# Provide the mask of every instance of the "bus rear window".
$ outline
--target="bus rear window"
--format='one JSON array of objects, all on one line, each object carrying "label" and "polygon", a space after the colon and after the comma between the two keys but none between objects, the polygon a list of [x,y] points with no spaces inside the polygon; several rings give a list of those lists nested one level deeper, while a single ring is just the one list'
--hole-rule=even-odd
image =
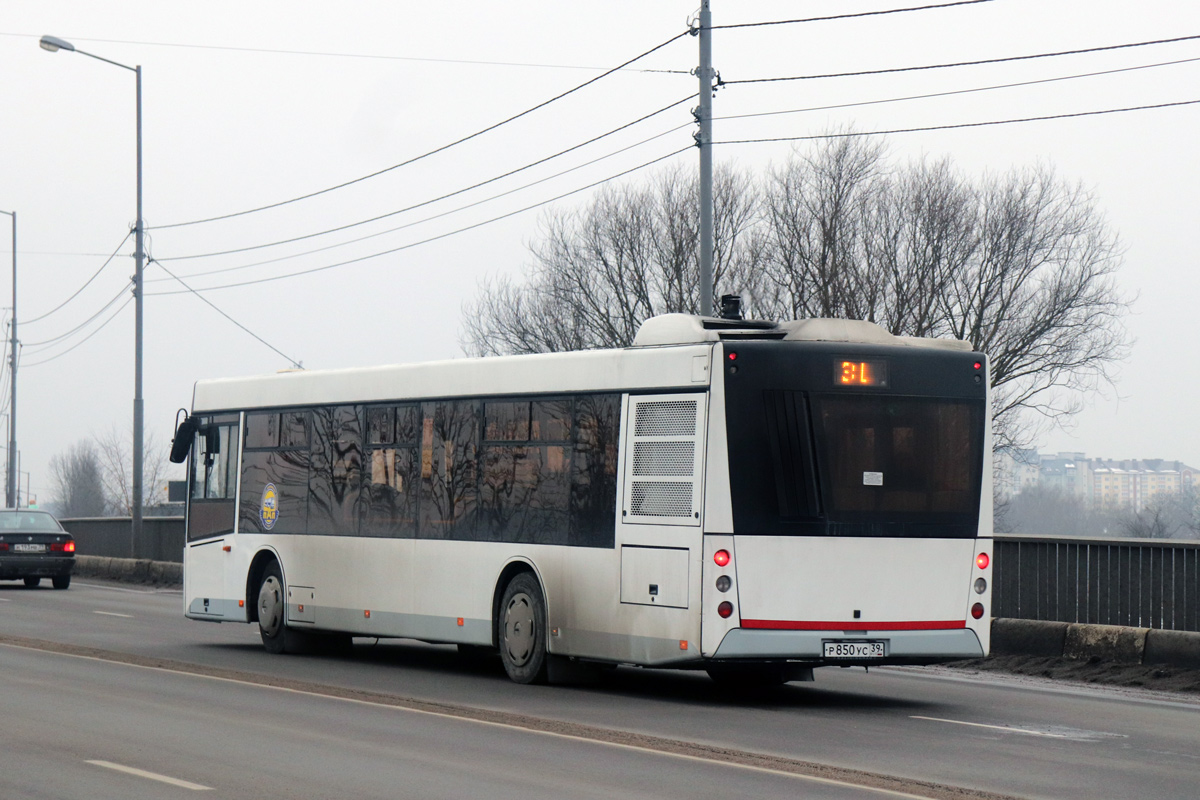
[{"label": "bus rear window", "polygon": [[934,520],[950,515],[977,514],[980,495],[980,471],[982,440],[982,404],[968,400],[862,395],[814,395],[812,399],[819,470],[826,509],[832,519],[851,521],[883,515]]}]

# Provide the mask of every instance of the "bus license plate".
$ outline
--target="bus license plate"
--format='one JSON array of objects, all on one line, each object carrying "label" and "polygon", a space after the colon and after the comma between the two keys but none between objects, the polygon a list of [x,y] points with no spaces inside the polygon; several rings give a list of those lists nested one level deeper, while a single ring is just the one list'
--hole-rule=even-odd
[{"label": "bus license plate", "polygon": [[885,654],[884,641],[851,641],[847,642],[824,642],[824,658],[852,658],[856,659],[867,658],[883,658]]}]

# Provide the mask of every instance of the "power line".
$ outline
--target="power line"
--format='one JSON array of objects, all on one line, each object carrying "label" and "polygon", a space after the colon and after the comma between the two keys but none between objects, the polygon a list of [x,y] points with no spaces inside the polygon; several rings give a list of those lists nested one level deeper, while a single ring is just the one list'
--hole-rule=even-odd
[{"label": "power line", "polygon": [[27,343],[23,344],[23,347],[37,348],[53,344],[69,337],[85,327],[118,301],[127,290],[129,286],[125,286],[109,301],[94,314],[86,320],[67,332],[58,336],[43,341]]},{"label": "power line", "polygon": [[[461,59],[390,55],[380,54],[296,50],[197,44],[191,43],[126,40],[72,37],[72,41],[159,47],[287,55],[402,61],[422,63],[442,63],[449,64],[599,71],[607,68],[597,66]],[[629,71],[644,73],[679,74],[691,74],[684,70],[648,69],[634,69]],[[38,39],[38,35],[6,32],[0,32],[0,36],[6,36]]]},{"label": "power line", "polygon": [[967,123],[860,132],[848,132],[789,137],[779,137],[720,141],[713,144],[746,144],[819,140],[865,136],[872,136],[1001,125],[1102,115],[1191,105],[1200,103],[1200,99],[1149,105],[1023,118]]},{"label": "power line", "polygon": [[1181,42],[1200,39],[1200,34],[1182,37],[1054,52],[969,61],[848,72],[765,78],[719,81],[719,85],[726,85],[779,82],[865,76],[909,72],[967,66],[983,65],[1099,52]]},{"label": "power line", "polygon": [[833,110],[848,108],[974,93],[1085,78],[1195,62],[1200,61],[1200,57],[1133,66],[1093,72],[980,87],[866,101],[844,103],[796,109],[728,115],[713,118],[721,121]]},{"label": "power line", "polygon": [[155,263],[169,275],[177,281],[193,294],[239,328],[283,358],[298,369],[302,368],[301,363],[287,355],[261,337],[250,330],[214,304],[194,289],[159,262],[152,258],[150,263]]},{"label": "power line", "polygon": [[[410,249],[425,244],[444,239],[509,218],[533,209],[538,208],[598,186],[666,160],[692,149],[695,145],[689,145],[675,151],[643,163],[601,180],[543,201],[476,223],[442,234],[383,251],[331,264],[270,277],[191,290],[195,292],[204,292],[246,286],[287,279],[329,270],[361,262]],[[182,291],[154,292],[153,296],[172,295],[186,293]]]},{"label": "power line", "polygon": [[176,261],[226,255],[292,243],[345,230],[378,221],[442,201],[468,192],[503,179],[548,162],[556,158],[587,146],[667,111],[693,99],[694,95],[690,94],[681,99],[632,121],[551,155],[496,176],[422,202],[366,219],[317,232],[257,245],[220,251],[162,258],[157,259],[160,263],[164,261]]},{"label": "power line", "polygon": [[692,123],[688,122],[593,159],[558,172],[485,198],[410,222],[352,239],[301,252],[232,267],[190,273],[184,277],[192,278],[216,274],[228,273],[293,259],[353,244],[406,229],[461,212],[533,187],[590,166],[674,133],[683,128],[689,127]]},{"label": "power line", "polygon": [[42,365],[58,359],[66,355],[86,342],[91,338],[102,330],[109,324],[134,300],[130,296],[107,320],[81,340],[67,349],[55,355],[45,359],[27,364],[21,363],[21,368],[27,368]]},{"label": "power line", "polygon": [[992,2],[992,0],[959,0],[953,2],[866,12],[834,15],[797,19],[718,25],[711,26],[711,30],[746,28],[850,19],[938,9]]},{"label": "power line", "polygon": [[642,53],[572,88],[505,119],[439,147],[377,171],[333,186],[289,199],[250,209],[193,221],[154,226],[149,230],[157,230],[187,226],[233,218],[286,205],[328,193],[370,179],[429,157],[471,140],[541,109],[611,75],[637,61],[688,35],[689,31],[683,31]]},{"label": "power line", "polygon": [[117,247],[96,272],[74,293],[59,305],[47,312],[39,316],[27,320],[23,320],[21,324],[28,324],[42,320],[56,312],[65,306],[87,288],[100,274],[116,256],[132,234],[132,231],[128,231]]}]

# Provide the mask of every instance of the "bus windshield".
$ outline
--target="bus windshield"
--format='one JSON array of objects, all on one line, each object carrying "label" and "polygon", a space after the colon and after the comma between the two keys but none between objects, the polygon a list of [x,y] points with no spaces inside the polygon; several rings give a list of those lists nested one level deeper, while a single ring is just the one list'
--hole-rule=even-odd
[{"label": "bus windshield", "polygon": [[[967,538],[978,535],[986,410],[982,386],[946,384],[944,375],[973,375],[974,358],[920,353],[889,357],[891,383],[906,384],[853,390],[829,387],[827,356],[795,352],[790,360],[775,359],[746,380],[747,367],[728,377],[726,404],[734,533],[745,535],[856,536]],[[742,344],[743,362],[747,353],[761,357]]]}]

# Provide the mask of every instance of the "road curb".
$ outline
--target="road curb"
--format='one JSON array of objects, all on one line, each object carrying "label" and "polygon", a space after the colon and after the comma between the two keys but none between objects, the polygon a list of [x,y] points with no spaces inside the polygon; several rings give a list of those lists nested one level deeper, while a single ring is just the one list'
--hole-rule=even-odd
[{"label": "road curb", "polygon": [[178,586],[182,584],[182,563],[155,561],[143,559],[130,559],[96,556],[76,555],[74,574],[81,577],[91,577],[142,584]]}]

